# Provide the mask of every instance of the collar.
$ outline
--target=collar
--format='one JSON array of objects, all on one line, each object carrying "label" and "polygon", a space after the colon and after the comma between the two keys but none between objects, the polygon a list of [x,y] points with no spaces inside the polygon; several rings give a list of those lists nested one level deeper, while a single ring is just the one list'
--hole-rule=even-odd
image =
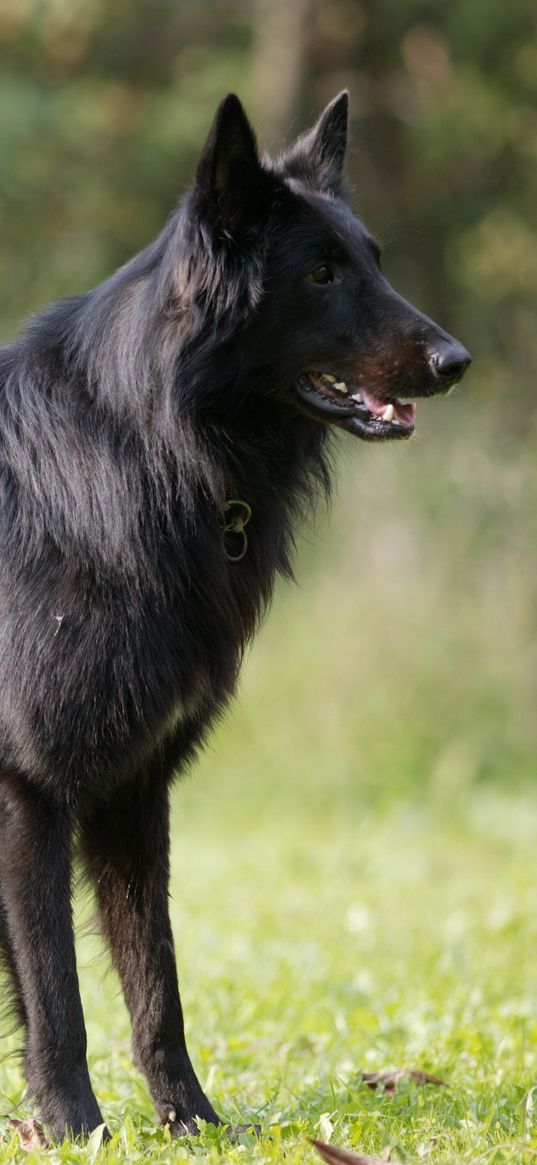
[{"label": "collar", "polygon": [[243,559],[248,549],[248,537],[245,528],[252,518],[252,509],[247,502],[237,499],[227,499],[219,509],[219,521],[223,537],[224,553],[229,562],[237,562]]}]

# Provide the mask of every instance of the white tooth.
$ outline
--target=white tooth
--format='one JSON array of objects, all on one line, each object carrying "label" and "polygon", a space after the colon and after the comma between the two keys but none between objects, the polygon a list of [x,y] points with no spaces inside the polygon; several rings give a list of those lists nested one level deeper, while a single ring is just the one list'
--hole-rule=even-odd
[{"label": "white tooth", "polygon": [[394,417],[394,408],[393,404],[388,404],[385,409],[382,415],[382,419],[388,422],[392,422]]},{"label": "white tooth", "polygon": [[331,374],[323,373],[323,377],[330,383],[332,384],[336,383],[336,378],[335,376]]},{"label": "white tooth", "polygon": [[333,384],[333,388],[343,394],[348,394],[348,389],[345,382],[341,381],[342,382],[336,382]]},{"label": "white tooth", "polygon": [[356,393],[352,395],[351,399],[357,403],[362,403],[362,396],[360,392],[356,392]]}]

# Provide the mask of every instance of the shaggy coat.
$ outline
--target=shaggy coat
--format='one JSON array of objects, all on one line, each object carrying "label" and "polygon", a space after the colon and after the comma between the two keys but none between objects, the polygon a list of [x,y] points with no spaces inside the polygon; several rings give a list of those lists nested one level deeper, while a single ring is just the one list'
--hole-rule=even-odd
[{"label": "shaggy coat", "polygon": [[[243,651],[267,605],[277,573],[288,576],[296,519],[329,484],[327,436],[331,424],[368,438],[407,436],[413,426],[409,408],[393,395],[427,395],[447,388],[469,362],[464,349],[395,294],[379,270],[376,244],[352,214],[342,188],[348,102],[344,93],[326,109],[316,126],[281,159],[260,161],[251,128],[236,97],[222,102],[199,163],[194,186],[155,241],[98,288],[45,309],[0,356],[0,944],[24,1041],[27,1085],[53,1135],[85,1135],[102,1121],[86,1064],[86,1037],[77,979],[71,912],[71,867],[76,850],[95,889],[100,919],[132,1018],[134,1058],[147,1077],[159,1117],[177,1132],[196,1131],[196,1118],[219,1121],[195,1076],[186,1048],[168,910],[169,790],[173,775],[183,769],[234,692]],[[346,380],[357,390],[362,386],[373,411],[339,400],[328,385]],[[378,409],[395,400],[395,421],[383,420]]]}]

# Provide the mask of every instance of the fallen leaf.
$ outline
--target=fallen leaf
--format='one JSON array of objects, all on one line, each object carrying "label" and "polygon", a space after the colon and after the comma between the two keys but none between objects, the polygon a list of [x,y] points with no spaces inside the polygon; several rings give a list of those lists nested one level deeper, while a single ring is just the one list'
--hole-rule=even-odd
[{"label": "fallen leaf", "polygon": [[333,1126],[328,1113],[320,1114],[318,1128],[323,1142],[330,1142],[332,1138]]},{"label": "fallen leaf", "polygon": [[447,1087],[446,1081],[417,1069],[398,1069],[375,1072],[363,1072],[361,1081],[373,1090],[382,1085],[386,1093],[393,1093],[401,1082],[408,1077],[418,1085],[428,1084]]},{"label": "fallen leaf", "polygon": [[48,1143],[41,1125],[36,1121],[31,1119],[25,1120],[20,1120],[13,1118],[8,1121],[8,1128],[18,1133],[21,1146],[25,1151],[30,1152],[37,1148],[48,1148]]},{"label": "fallen leaf", "polygon": [[[324,1160],[329,1165],[384,1165],[391,1160],[389,1153],[381,1158],[358,1154],[343,1149],[333,1145],[326,1144],[313,1138],[311,1142]],[[396,1165],[395,1161],[392,1165]]]}]

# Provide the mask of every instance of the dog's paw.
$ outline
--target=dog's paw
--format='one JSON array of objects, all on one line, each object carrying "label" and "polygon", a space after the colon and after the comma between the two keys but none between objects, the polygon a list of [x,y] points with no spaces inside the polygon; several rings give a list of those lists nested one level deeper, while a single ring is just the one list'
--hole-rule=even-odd
[{"label": "dog's paw", "polygon": [[251,1134],[257,1137],[261,1137],[262,1133],[262,1126],[257,1124],[249,1123],[251,1124],[227,1125],[223,1128],[225,1134],[231,1142],[237,1141],[241,1134]]},{"label": "dog's paw", "polygon": [[237,1141],[242,1134],[251,1134],[259,1137],[262,1133],[262,1126],[253,1123],[236,1125],[228,1124],[219,1118],[208,1120],[196,1117],[180,1116],[171,1105],[163,1121],[169,1127],[171,1135],[175,1138],[195,1136],[199,1136],[205,1124],[218,1127],[221,1133],[232,1143]]}]

